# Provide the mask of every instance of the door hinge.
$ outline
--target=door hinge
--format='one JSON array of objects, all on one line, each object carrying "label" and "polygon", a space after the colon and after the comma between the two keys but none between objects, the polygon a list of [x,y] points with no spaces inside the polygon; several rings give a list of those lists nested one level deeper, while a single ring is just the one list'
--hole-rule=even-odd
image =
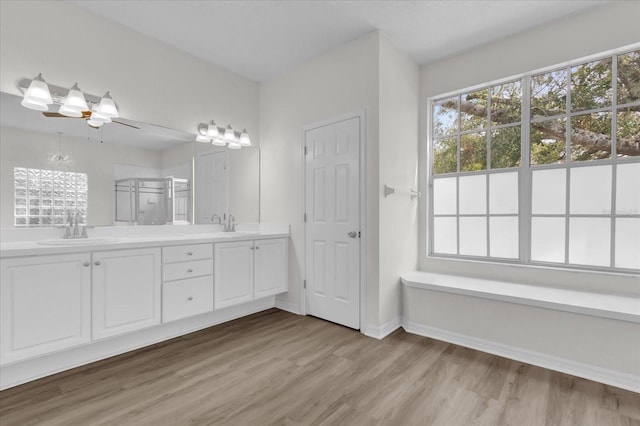
[{"label": "door hinge", "polygon": [[358,231],[358,238],[361,238],[361,233],[362,232]]},{"label": "door hinge", "polygon": [[303,280],[303,288],[306,289],[306,280]]}]

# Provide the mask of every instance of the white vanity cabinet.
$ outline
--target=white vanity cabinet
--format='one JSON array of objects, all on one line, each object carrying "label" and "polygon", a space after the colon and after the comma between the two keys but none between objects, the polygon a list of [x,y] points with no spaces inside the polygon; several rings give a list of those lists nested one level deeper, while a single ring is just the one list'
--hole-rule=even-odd
[{"label": "white vanity cabinet", "polygon": [[254,296],[256,299],[274,295],[288,291],[288,239],[270,239],[256,240],[254,244]]},{"label": "white vanity cabinet", "polygon": [[277,239],[266,239],[246,241],[214,243],[214,307],[218,309],[243,303],[256,299],[280,293],[287,291],[287,268],[288,248],[287,239],[281,238]]},{"label": "white vanity cabinet", "polygon": [[92,257],[92,327],[94,340],[113,336],[159,324],[161,319],[161,248],[144,248],[93,252]]},{"label": "white vanity cabinet", "polygon": [[163,247],[162,316],[163,323],[213,311],[213,244],[207,244],[195,244]]},{"label": "white vanity cabinet", "polygon": [[91,258],[89,253],[28,257],[4,259],[0,261],[1,274],[0,291],[0,363],[4,364],[56,351],[89,342],[91,338],[91,313]]}]

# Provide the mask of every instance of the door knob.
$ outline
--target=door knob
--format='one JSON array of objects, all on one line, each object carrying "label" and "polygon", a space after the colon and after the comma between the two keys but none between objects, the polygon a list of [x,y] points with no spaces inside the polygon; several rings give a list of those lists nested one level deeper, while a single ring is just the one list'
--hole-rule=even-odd
[{"label": "door knob", "polygon": [[351,238],[356,238],[357,234],[357,232],[355,231],[349,231],[347,235]]}]

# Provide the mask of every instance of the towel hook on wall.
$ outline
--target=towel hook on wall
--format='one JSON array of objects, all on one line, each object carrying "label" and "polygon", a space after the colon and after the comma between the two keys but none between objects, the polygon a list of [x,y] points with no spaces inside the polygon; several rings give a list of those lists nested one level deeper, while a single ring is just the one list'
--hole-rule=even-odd
[{"label": "towel hook on wall", "polygon": [[412,190],[404,191],[397,191],[396,189],[385,184],[384,187],[384,194],[385,198],[392,194],[406,195],[410,195],[411,199],[421,197],[421,193],[417,191]]}]

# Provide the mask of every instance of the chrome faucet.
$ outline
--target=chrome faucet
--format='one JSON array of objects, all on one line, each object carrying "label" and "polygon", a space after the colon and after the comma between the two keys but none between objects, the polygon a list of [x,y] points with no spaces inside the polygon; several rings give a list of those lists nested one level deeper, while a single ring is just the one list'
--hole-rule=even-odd
[{"label": "chrome faucet", "polygon": [[235,232],[235,224],[233,215],[229,214],[227,218],[227,220],[224,227],[224,232]]},{"label": "chrome faucet", "polygon": [[75,214],[70,210],[68,210],[67,215],[67,225],[65,228],[65,232],[62,238],[65,239],[88,238],[86,226],[82,226],[82,232],[79,227],[81,216],[80,212],[76,210]]},{"label": "chrome faucet", "polygon": [[216,224],[222,225],[222,219],[218,214],[214,213],[211,217],[210,219],[211,223]]}]

